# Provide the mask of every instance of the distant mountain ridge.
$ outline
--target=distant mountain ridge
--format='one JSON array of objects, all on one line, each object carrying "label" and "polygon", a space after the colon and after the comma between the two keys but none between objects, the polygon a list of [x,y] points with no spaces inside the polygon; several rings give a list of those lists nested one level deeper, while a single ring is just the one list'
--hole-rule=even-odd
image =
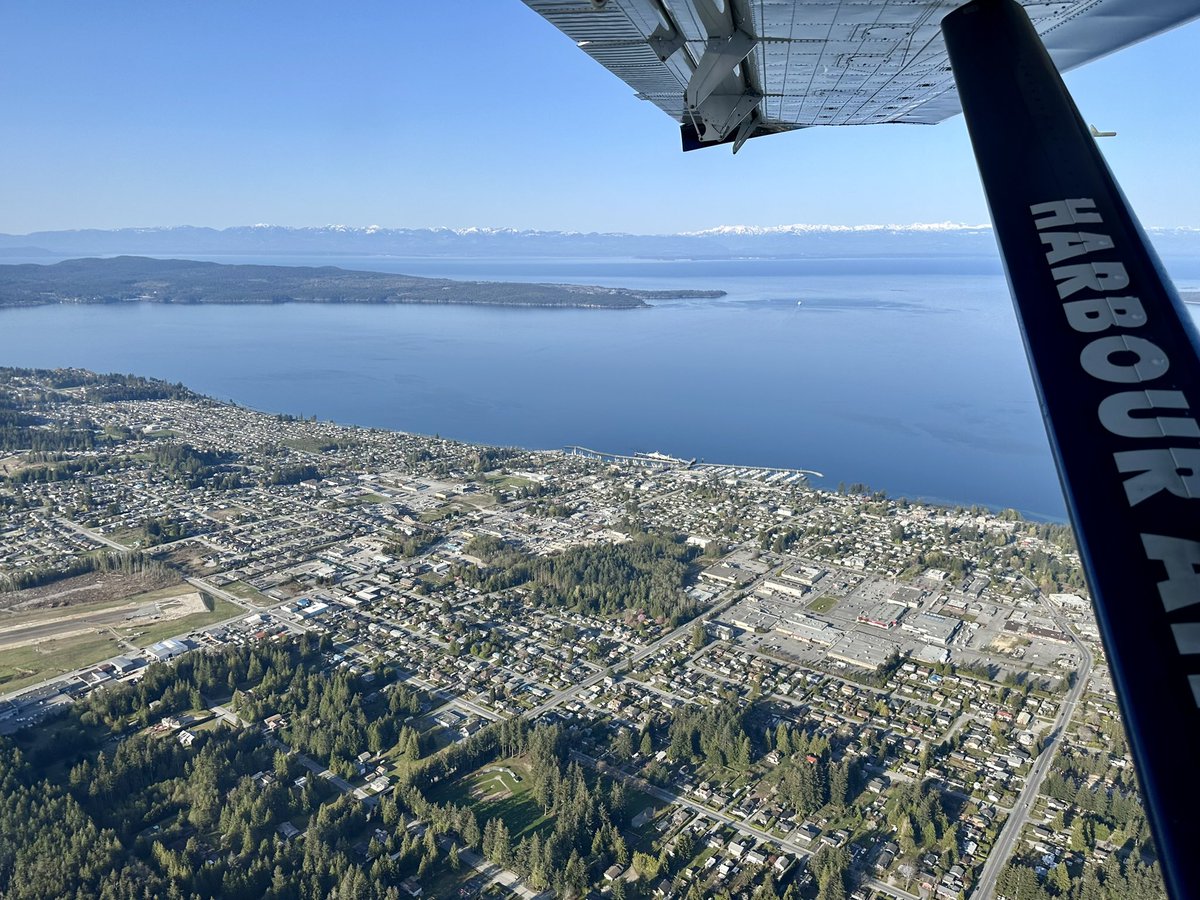
[{"label": "distant mountain ridge", "polygon": [[[644,234],[523,230],[491,227],[409,229],[336,225],[313,227],[254,225],[218,229],[190,226],[49,231],[20,235],[0,235],[0,257],[65,257],[125,255],[170,256],[358,256],[480,258],[505,256],[602,258],[625,257],[661,259],[784,258],[995,257],[997,251],[989,224],[935,223],[842,225],[797,224],[773,226],[730,225],[677,234]],[[1148,229],[1157,248],[1165,257],[1200,257],[1200,227]]]}]

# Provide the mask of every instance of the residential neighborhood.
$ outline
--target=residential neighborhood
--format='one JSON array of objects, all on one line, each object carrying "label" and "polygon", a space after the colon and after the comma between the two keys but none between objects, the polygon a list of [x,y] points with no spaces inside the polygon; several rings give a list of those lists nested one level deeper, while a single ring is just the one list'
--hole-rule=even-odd
[{"label": "residential neighborhood", "polygon": [[[107,754],[164,752],[183,770],[221,740],[241,747],[247,770],[229,782],[227,804],[273,798],[246,829],[198,812],[182,792],[126,815],[124,854],[157,877],[198,890],[194,866],[222,869],[264,840],[280,858],[327,836],[330,809],[344,818],[346,865],[394,896],[798,897],[909,898],[1116,896],[1154,883],[1154,853],[1069,528],[996,512],[896,500],[862,486],[818,489],[798,470],[741,469],[651,455],[597,459],[564,450],[517,450],[264,414],[145,380],[112,383],[86,373],[5,371],[5,407],[14,411],[0,467],[0,739],[29,752],[65,736],[51,780],[102,765]],[[83,783],[74,777],[46,788],[68,796]]]}]

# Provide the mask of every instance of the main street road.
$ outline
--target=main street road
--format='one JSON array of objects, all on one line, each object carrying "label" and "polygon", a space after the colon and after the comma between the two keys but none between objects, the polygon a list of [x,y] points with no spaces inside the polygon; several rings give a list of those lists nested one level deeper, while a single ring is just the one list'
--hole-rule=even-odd
[{"label": "main street road", "polygon": [[1021,830],[1028,819],[1041,786],[1048,772],[1080,698],[1087,686],[1093,661],[1091,652],[1042,595],[1040,590],[1029,580],[1024,579],[1049,609],[1052,618],[1062,631],[1070,636],[1082,655],[1082,662],[1074,685],[1055,720],[1050,741],[1038,757],[1015,804],[990,853],[972,893],[972,897],[989,898],[995,896],[996,881],[1000,872],[1008,861]]},{"label": "main street road", "polygon": [[456,707],[479,716],[490,721],[498,721],[505,718],[489,708],[457,695],[448,692],[418,677],[410,675],[404,680],[422,688],[431,696],[444,701],[441,705],[424,714],[432,718],[447,709]]},{"label": "main street road", "polygon": [[63,517],[56,517],[56,521],[68,528],[92,540],[127,554],[131,548],[127,546],[114,541],[94,531]]},{"label": "main street road", "polygon": [[[229,592],[214,586],[202,578],[194,577],[187,577],[186,581],[192,585],[251,612],[261,612],[274,607],[258,607],[241,598]],[[273,605],[275,606],[282,605],[282,601]]]},{"label": "main street road", "polygon": [[[625,664],[628,670],[667,644],[689,633],[696,622],[713,617],[735,602],[742,594],[751,592],[761,577],[744,590],[730,589],[731,595],[717,602],[705,612],[693,619],[680,625],[651,644],[630,656]],[[584,690],[600,682],[606,675],[606,671],[601,671],[578,683],[565,689],[541,704],[527,711],[523,717],[532,719],[571,699]]]},{"label": "main street road", "polygon": [[[803,859],[811,855],[812,851],[786,838],[782,838],[749,824],[744,820],[710,808],[673,792],[653,785],[643,779],[611,766],[577,750],[570,750],[571,756],[591,767],[631,784],[643,792],[666,803],[683,807],[731,827],[743,834],[774,845]],[[920,900],[916,896],[876,879],[869,878],[864,880],[865,884],[898,900]]]}]

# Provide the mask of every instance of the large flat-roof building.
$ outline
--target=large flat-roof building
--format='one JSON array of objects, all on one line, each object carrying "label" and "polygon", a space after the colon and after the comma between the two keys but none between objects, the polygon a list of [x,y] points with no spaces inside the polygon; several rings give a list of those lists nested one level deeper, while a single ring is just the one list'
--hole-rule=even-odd
[{"label": "large flat-roof building", "polygon": [[746,631],[769,631],[776,627],[779,617],[776,612],[758,603],[751,601],[743,601],[731,610],[729,614],[730,621],[736,626]]},{"label": "large flat-roof building", "polygon": [[846,632],[825,621],[809,615],[797,614],[780,618],[775,626],[775,630],[786,636],[812,643],[829,646],[837,642]]},{"label": "large flat-roof building", "polygon": [[902,624],[904,630],[915,634],[924,639],[945,645],[949,643],[962,625],[962,620],[951,617],[925,612],[914,614],[905,618]]},{"label": "large flat-roof building", "polygon": [[848,633],[845,639],[832,646],[827,654],[829,658],[848,663],[871,671],[881,666],[898,646],[893,642],[857,631]]},{"label": "large flat-roof building", "polygon": [[185,642],[175,639],[168,639],[151,646],[146,650],[147,654],[153,659],[157,661],[165,661],[180,655],[190,649],[189,645]]},{"label": "large flat-roof building", "polygon": [[809,592],[809,588],[803,586],[798,583],[775,579],[766,579],[759,590],[765,592],[777,594],[781,594],[787,597],[797,600],[803,599]]},{"label": "large flat-roof building", "polygon": [[896,607],[886,602],[878,602],[871,606],[864,609],[855,617],[858,623],[888,630],[896,627],[905,610],[897,611]]}]

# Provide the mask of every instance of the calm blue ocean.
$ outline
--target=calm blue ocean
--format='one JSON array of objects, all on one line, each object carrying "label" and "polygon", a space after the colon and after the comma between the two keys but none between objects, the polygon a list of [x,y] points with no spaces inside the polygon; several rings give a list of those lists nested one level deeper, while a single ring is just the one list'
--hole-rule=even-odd
[{"label": "calm blue ocean", "polygon": [[[578,444],[611,451],[655,450],[713,461],[819,469],[826,484],[863,482],[897,495],[1018,509],[1037,517],[1062,518],[1063,506],[1004,280],[996,260],[757,260],[670,262],[635,260],[418,260],[341,258],[333,262],[344,267],[483,280],[553,281],[664,289],[684,287],[727,290],[725,299],[663,302],[642,311],[554,310],[440,306],[56,306],[0,311],[0,363],[23,366],[73,366],[157,376],[249,407],[496,444],[549,448]],[[295,265],[331,262],[290,257],[252,261]],[[1200,271],[1182,270],[1175,277],[1200,281]]]}]

